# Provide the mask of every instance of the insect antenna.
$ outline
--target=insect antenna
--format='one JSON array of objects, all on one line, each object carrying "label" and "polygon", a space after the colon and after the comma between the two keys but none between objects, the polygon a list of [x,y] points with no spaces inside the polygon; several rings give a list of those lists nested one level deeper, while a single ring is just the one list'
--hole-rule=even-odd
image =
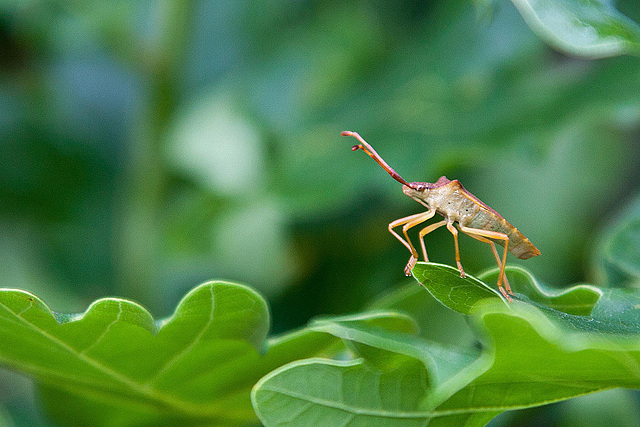
[{"label": "insect antenna", "polygon": [[407,182],[392,168],[385,162],[373,148],[373,147],[366,142],[357,132],[347,131],[342,131],[340,136],[351,136],[357,139],[360,143],[352,147],[352,151],[355,151],[359,149],[363,150],[367,154],[375,161],[396,180],[401,183],[411,188],[415,188]]}]

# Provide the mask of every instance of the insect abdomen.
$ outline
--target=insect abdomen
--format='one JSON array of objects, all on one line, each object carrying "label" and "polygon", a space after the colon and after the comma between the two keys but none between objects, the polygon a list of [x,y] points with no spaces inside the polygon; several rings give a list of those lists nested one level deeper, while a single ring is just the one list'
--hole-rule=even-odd
[{"label": "insect abdomen", "polygon": [[[508,250],[515,256],[520,259],[527,259],[541,254],[540,252],[519,230],[498,214],[482,208],[480,208],[479,212],[468,222],[464,225],[471,228],[475,228],[503,233],[507,235],[509,239],[509,245]],[[504,241],[495,239],[494,242],[504,246]]]},{"label": "insect abdomen", "polygon": [[521,233],[515,227],[511,226],[513,230],[510,234],[508,232],[509,240],[509,251],[515,256],[520,259],[527,259],[535,256],[540,255],[540,250],[532,244],[530,240]]}]

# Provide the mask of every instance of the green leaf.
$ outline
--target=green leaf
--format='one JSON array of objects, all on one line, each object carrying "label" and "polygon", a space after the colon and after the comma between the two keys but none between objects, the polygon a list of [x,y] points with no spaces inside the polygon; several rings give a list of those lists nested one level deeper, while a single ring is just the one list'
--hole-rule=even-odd
[{"label": "green leaf", "polygon": [[[462,314],[471,314],[474,306],[480,301],[486,298],[498,298],[507,303],[502,295],[496,290],[497,286],[491,286],[486,283],[497,283],[498,269],[492,270],[480,275],[480,280],[468,275],[462,279],[457,269],[451,266],[441,264],[420,262],[413,269],[413,275],[436,299],[449,308]],[[591,313],[594,305],[600,298],[603,291],[591,285],[577,285],[568,290],[562,291],[553,290],[541,284],[527,271],[519,267],[507,267],[505,273],[515,294],[514,298],[528,301],[570,314],[581,315],[587,315]]]},{"label": "green leaf", "polygon": [[97,300],[81,315],[54,314],[38,297],[23,291],[7,289],[0,290],[0,358],[2,364],[31,375],[41,386],[46,406],[55,419],[62,424],[120,425],[205,423],[210,424],[239,424],[257,421],[250,404],[250,388],[261,376],[283,364],[301,358],[316,355],[336,341],[329,336],[305,330],[270,340],[265,339],[269,326],[269,315],[266,303],[260,295],[246,286],[225,282],[209,282],[195,288],[184,297],[170,318],[156,322],[144,308],[134,302],[113,298]]},{"label": "green leaf", "polygon": [[370,313],[366,314],[317,321],[311,324],[312,329],[329,333],[351,342],[362,358],[354,361],[334,361],[323,359],[310,359],[291,363],[271,373],[256,384],[252,395],[256,411],[265,425],[347,425],[380,425],[417,426],[444,421],[445,425],[454,420],[463,420],[470,425],[483,425],[496,414],[467,414],[451,416],[422,409],[423,403],[435,389],[448,381],[477,358],[477,354],[457,351],[399,330],[391,331],[371,322],[382,314]]},{"label": "green leaf", "polygon": [[[545,286],[538,281],[531,273],[524,269],[519,267],[507,267],[505,271],[516,298],[518,298],[549,308],[569,314],[580,315],[589,315],[600,298],[603,292],[602,290],[591,285],[576,285],[566,290],[556,290]],[[498,268],[484,273],[479,276],[480,280],[489,283],[496,283],[498,276]]]},{"label": "green leaf", "polygon": [[465,317],[443,305],[421,286],[417,283],[402,287],[377,299],[368,307],[372,310],[378,310],[393,311],[403,313],[413,318],[418,325],[429,325],[419,329],[418,334],[422,337],[443,344],[454,345],[464,348],[472,348],[475,344],[476,340]]},{"label": "green leaf", "polygon": [[456,425],[479,426],[486,424],[496,414],[492,413],[446,416],[443,424],[438,423],[440,415],[417,409],[427,390],[423,367],[416,363],[407,363],[391,372],[378,371],[362,359],[351,361],[339,361],[323,359],[309,359],[284,366],[269,374],[257,383],[253,393],[254,404],[261,421],[267,426],[296,426],[303,425],[326,426],[351,425],[356,426],[407,426],[442,425]]},{"label": "green leaf", "polygon": [[598,58],[630,53],[638,54],[640,50],[640,26],[616,10],[609,1],[601,0],[511,0],[532,30],[554,47],[564,52],[589,58]]},{"label": "green leaf", "polygon": [[[497,293],[483,291],[489,286],[473,278],[462,279],[446,272],[458,273],[453,267],[420,263],[413,272],[440,295],[446,287],[433,285],[440,279],[445,280],[453,289],[446,300],[450,306],[472,314],[467,316],[482,344],[481,350],[472,351],[440,344],[412,333],[385,329],[364,320],[367,316],[361,315],[316,321],[309,327],[351,342],[360,359],[348,362],[313,359],[291,363],[269,374],[253,387],[253,402],[264,425],[293,425],[313,421],[317,426],[351,422],[356,425],[374,422],[381,425],[483,425],[502,411],[541,405],[616,387],[640,388],[640,295],[636,292],[614,289],[601,290],[590,285],[580,285],[563,292],[552,292],[539,284],[532,275],[522,269],[510,268],[509,274],[518,298],[506,305]],[[484,275],[493,281],[496,272]],[[395,363],[379,363],[385,358]],[[428,322],[423,322],[420,327],[429,328]]]},{"label": "green leaf", "polygon": [[[253,397],[255,409],[265,425],[344,425],[352,421],[356,425],[423,425],[426,421],[441,416],[417,409],[433,388],[447,381],[476,358],[478,354],[457,351],[424,339],[416,335],[415,324],[408,317],[388,312],[374,312],[314,321],[309,327],[313,330],[329,333],[348,341],[362,358],[354,361],[334,361],[323,359],[311,359],[294,362],[271,373],[254,386]],[[479,418],[481,426],[491,418],[485,414]],[[434,374],[430,376],[425,374],[425,365]]]},{"label": "green leaf", "polygon": [[[374,314],[348,316],[316,321],[309,325],[312,330],[329,333],[344,340],[363,345],[367,347],[355,346],[359,350],[363,348],[376,348],[386,352],[387,359],[392,354],[407,356],[419,360],[433,373],[430,379],[430,384],[435,385],[443,383],[453,376],[463,367],[469,364],[478,356],[477,352],[467,352],[433,342],[415,335],[415,331],[407,332],[374,325],[367,321],[371,316],[382,315],[373,313]],[[371,358],[361,351],[357,352],[366,358],[371,364]],[[399,317],[394,320],[407,322],[410,318]],[[391,318],[386,316],[386,320]]]},{"label": "green leaf", "polygon": [[414,278],[421,284],[439,301],[444,305],[454,310],[464,314],[469,314],[471,309],[479,300],[487,298],[504,298],[498,291],[470,275],[462,279],[458,270],[450,266],[442,264],[419,262],[412,271]]},{"label": "green leaf", "polygon": [[[509,307],[486,300],[472,319],[481,330],[486,348],[482,355],[491,361],[479,369],[471,382],[467,383],[438,406],[442,410],[468,410],[484,408],[493,408],[507,410],[543,404],[614,387],[640,387],[640,345],[638,339],[638,328],[627,328],[637,314],[620,314],[612,319],[607,319],[603,316],[575,316],[540,308],[517,301]],[[624,297],[613,293],[600,298],[613,300]]]}]

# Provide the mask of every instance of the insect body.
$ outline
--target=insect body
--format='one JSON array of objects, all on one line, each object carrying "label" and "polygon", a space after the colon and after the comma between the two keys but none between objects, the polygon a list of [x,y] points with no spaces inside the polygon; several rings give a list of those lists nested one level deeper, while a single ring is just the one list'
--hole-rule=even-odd
[{"label": "insect body", "polygon": [[[427,208],[425,212],[399,219],[389,224],[389,231],[410,250],[411,256],[405,268],[405,274],[409,276],[418,259],[418,254],[407,233],[410,228],[417,226],[434,217],[437,212],[445,218],[423,228],[419,233],[420,242],[424,260],[429,261],[423,236],[445,225],[454,237],[456,263],[462,277],[466,277],[460,259],[458,240],[458,229],[454,226],[456,222],[460,231],[477,240],[490,244],[500,270],[498,278],[498,287],[502,294],[510,301],[513,294],[504,272],[506,264],[507,251],[521,259],[527,259],[534,256],[540,255],[540,251],[521,233],[503,217],[465,189],[458,180],[450,180],[443,176],[435,183],[419,182],[408,183],[388,165],[358,133],[345,131],[340,135],[355,137],[361,143],[352,147],[352,150],[362,149],[390,174],[395,179],[403,184],[403,193],[410,197]],[[498,254],[495,243],[504,247],[502,259]],[[404,238],[393,229],[401,225]],[[502,287],[503,281],[506,288]]]}]

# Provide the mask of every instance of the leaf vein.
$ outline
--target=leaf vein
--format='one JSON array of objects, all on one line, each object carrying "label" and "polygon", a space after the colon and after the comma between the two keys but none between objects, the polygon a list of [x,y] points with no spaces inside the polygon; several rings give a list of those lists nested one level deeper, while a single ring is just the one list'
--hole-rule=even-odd
[{"label": "leaf vein", "polygon": [[209,319],[192,341],[192,342],[181,351],[175,354],[169,361],[164,364],[152,378],[145,383],[145,386],[150,386],[157,381],[176,363],[195,348],[211,325],[212,325],[214,319],[215,303],[215,295],[213,291],[213,287],[209,287],[211,295],[211,305]]},{"label": "leaf vein", "polygon": [[80,352],[80,354],[85,354],[97,345],[99,344],[109,331],[113,325],[117,323],[120,319],[123,312],[121,301],[118,301],[118,312],[114,320],[110,322],[102,333],[96,340],[96,341]]}]

